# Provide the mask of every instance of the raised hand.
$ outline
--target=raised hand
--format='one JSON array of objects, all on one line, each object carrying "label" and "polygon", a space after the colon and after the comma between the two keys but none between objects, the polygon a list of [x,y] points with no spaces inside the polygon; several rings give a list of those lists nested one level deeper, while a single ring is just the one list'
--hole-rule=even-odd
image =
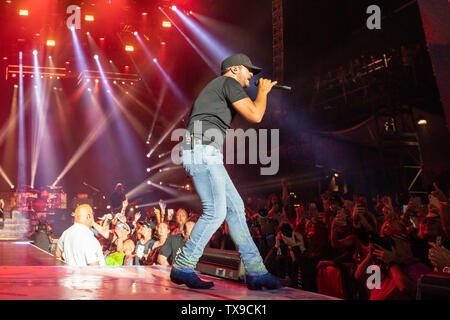
[{"label": "raised hand", "polygon": [[433,183],[434,189],[435,189],[431,194],[437,198],[440,202],[446,202],[448,200],[446,196],[442,190],[438,187],[436,183]]},{"label": "raised hand", "polygon": [[447,249],[443,247],[439,246],[434,243],[430,242],[431,247],[428,252],[428,256],[431,263],[437,268],[441,271],[444,267],[450,267],[450,250]]},{"label": "raised hand", "polygon": [[383,196],[382,202],[384,206],[391,209],[392,208],[393,210],[392,200],[390,196],[385,196],[384,198]]},{"label": "raised hand", "polygon": [[392,247],[392,251],[389,250],[380,246],[381,245],[374,244],[375,248],[373,251],[373,255],[374,255],[379,259],[388,264],[391,262],[399,262],[397,258],[396,250],[395,247]]},{"label": "raised hand", "polygon": [[167,205],[163,200],[159,200],[159,206],[164,210],[165,209]]}]

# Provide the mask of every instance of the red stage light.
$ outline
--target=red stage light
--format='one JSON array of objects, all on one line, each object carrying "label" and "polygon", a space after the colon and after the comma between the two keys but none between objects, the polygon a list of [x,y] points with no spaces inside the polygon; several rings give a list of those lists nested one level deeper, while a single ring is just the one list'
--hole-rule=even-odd
[{"label": "red stage light", "polygon": [[55,40],[47,40],[46,44],[48,45],[46,46],[55,46],[56,45]]},{"label": "red stage light", "polygon": [[22,9],[19,10],[19,15],[24,16],[28,16],[29,14],[28,10]]},{"label": "red stage light", "polygon": [[169,28],[172,26],[171,22],[169,21],[163,21],[162,23],[162,27]]},{"label": "red stage light", "polygon": [[88,21],[94,21],[94,16],[92,15],[85,15],[85,20]]},{"label": "red stage light", "polygon": [[3,60],[7,60],[8,58],[7,57],[3,57]]},{"label": "red stage light", "polygon": [[177,8],[174,4],[171,8],[172,10],[176,10]]},{"label": "red stage light", "polygon": [[12,74],[12,77],[15,78],[16,76],[16,74]]},{"label": "red stage light", "polygon": [[134,47],[130,45],[126,45],[125,47],[125,51],[132,52],[134,51]]},{"label": "red stage light", "polygon": [[147,12],[143,12],[142,14],[143,16],[147,16],[149,14]]},{"label": "red stage light", "polygon": [[166,45],[166,42],[161,42],[161,45]]},{"label": "red stage light", "polygon": [[104,41],[106,39],[102,37],[101,36],[100,41]]}]

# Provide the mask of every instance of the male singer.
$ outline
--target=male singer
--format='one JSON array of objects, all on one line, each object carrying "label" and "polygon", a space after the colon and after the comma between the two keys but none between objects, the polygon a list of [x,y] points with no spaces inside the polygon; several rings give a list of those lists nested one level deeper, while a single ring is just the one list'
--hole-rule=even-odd
[{"label": "male singer", "polygon": [[254,74],[258,74],[262,69],[253,65],[248,57],[243,54],[235,54],[224,60],[221,65],[222,75],[209,82],[199,95],[194,104],[187,126],[187,132],[184,138],[182,157],[183,167],[191,175],[203,206],[203,213],[195,225],[188,240],[183,247],[182,251],[173,264],[170,277],[173,282],[179,284],[185,284],[191,288],[198,288],[205,289],[210,288],[215,284],[200,279],[194,271],[197,263],[211,237],[226,219],[230,234],[242,258],[246,271],[246,283],[248,288],[253,290],[281,288],[280,280],[268,272],[250,234],[246,221],[244,204],[241,198],[223,165],[223,158],[222,151],[224,138],[237,111],[250,122],[259,123],[262,119],[266,109],[267,96],[276,82],[266,79],[260,79],[258,86],[258,93],[254,102],[249,98],[244,89],[249,87],[250,81]]}]

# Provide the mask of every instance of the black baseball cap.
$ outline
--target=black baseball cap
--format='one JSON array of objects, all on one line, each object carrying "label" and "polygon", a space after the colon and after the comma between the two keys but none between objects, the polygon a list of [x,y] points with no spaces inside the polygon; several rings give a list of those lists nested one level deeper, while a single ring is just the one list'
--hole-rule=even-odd
[{"label": "black baseball cap", "polygon": [[140,223],[142,227],[143,226],[144,226],[150,229],[155,230],[156,228],[156,226],[154,222],[150,221],[144,221]]},{"label": "black baseball cap", "polygon": [[247,55],[240,53],[231,56],[227,58],[222,62],[221,67],[222,72],[225,72],[227,68],[234,66],[237,66],[242,65],[248,68],[255,75],[261,72],[262,68],[253,65],[250,59]]}]

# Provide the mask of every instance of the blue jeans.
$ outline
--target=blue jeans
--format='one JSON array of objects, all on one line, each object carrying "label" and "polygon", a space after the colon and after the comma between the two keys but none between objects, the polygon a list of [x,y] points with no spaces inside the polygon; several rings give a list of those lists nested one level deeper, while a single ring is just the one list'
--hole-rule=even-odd
[{"label": "blue jeans", "polygon": [[216,148],[209,145],[195,145],[193,150],[183,150],[182,159],[184,169],[191,175],[203,206],[203,212],[194,227],[188,240],[173,265],[175,269],[193,270],[196,266],[199,259],[202,255],[205,247],[213,235],[225,220],[227,222],[230,235],[241,255],[247,274],[258,274],[267,272],[259,252],[250,234],[246,221],[244,204],[228,174],[223,164],[223,154]]}]

